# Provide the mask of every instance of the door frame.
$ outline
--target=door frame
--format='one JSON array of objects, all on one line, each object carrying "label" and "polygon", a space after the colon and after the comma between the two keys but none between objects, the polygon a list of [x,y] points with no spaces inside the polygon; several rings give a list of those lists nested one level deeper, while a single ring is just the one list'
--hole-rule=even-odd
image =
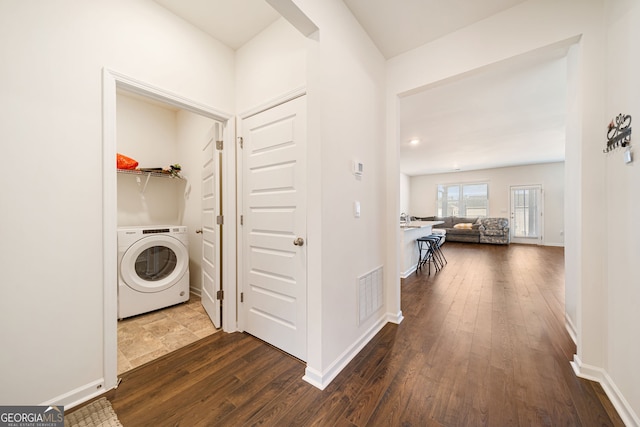
[{"label": "door frame", "polygon": [[[130,77],[105,67],[102,74],[103,116],[102,184],[103,202],[102,230],[103,248],[102,274],[103,288],[103,375],[105,391],[115,388],[118,384],[117,371],[117,198],[117,174],[115,166],[116,150],[116,94],[119,89],[170,105],[221,122],[223,127],[223,139],[224,143],[223,158],[225,165],[225,185],[222,197],[222,201],[225,207],[226,216],[223,226],[228,236],[232,236],[236,227],[236,202],[235,139],[235,128],[232,114],[220,111],[212,107]],[[223,300],[223,331],[228,332],[237,331],[236,296],[236,239],[225,239],[221,248],[223,255],[223,266],[222,289],[225,296]]]},{"label": "door frame", "polygon": [[[239,331],[245,331],[244,318],[241,311],[239,294],[244,291],[245,280],[242,267],[244,265],[245,257],[243,252],[244,234],[240,217],[244,211],[244,201],[242,196],[243,184],[243,169],[244,165],[242,152],[240,147],[240,143],[242,136],[242,121],[252,116],[305,95],[307,94],[306,86],[302,86],[244,112],[238,115],[236,124],[237,138],[237,148],[238,154],[236,157],[237,209],[236,222],[238,225],[236,229],[237,252],[237,288],[238,302],[237,306],[238,312],[237,316],[238,322],[237,326]],[[307,262],[307,272],[309,266]]]},{"label": "door frame", "polygon": [[[510,235],[511,233],[510,239],[512,243],[529,244],[544,245],[544,189],[542,184],[528,184],[524,185],[513,185],[509,186],[509,203]],[[513,216],[513,189],[535,189],[538,191],[539,199],[537,216],[538,222],[539,234],[538,238],[514,237]]]}]

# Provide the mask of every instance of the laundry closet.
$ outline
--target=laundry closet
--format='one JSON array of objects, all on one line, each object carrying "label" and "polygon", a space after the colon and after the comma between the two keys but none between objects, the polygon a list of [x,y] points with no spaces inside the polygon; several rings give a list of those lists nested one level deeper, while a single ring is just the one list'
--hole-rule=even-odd
[{"label": "laundry closet", "polygon": [[118,275],[118,374],[212,333],[216,331],[201,304],[202,278],[202,151],[206,138],[217,125],[213,120],[143,96],[119,90],[116,98],[117,152],[138,162],[136,170],[118,170],[117,179]]},{"label": "laundry closet", "polygon": [[[138,164],[138,169],[169,169],[169,165],[179,163],[184,157],[184,144],[179,144],[177,110],[167,105],[118,91],[117,98],[117,152],[136,160]],[[182,225],[186,206],[184,194],[187,187],[187,179],[172,179],[172,175],[124,173],[120,170],[117,177],[118,226],[130,226],[171,224]],[[180,172],[183,178],[191,178],[185,165],[184,173]]]}]

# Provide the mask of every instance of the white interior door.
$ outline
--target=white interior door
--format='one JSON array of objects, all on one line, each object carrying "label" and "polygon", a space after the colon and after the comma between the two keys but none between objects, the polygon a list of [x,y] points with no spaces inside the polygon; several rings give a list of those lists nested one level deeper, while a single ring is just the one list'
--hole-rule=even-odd
[{"label": "white interior door", "polygon": [[244,330],[302,360],[306,360],[306,187],[306,97],[303,96],[245,119],[242,126],[243,134],[243,279],[240,311],[244,317]]},{"label": "white interior door", "polygon": [[541,185],[531,185],[529,186],[512,186],[510,191],[511,209],[511,222],[510,227],[511,241],[515,243],[536,244],[543,244],[543,196]]},{"label": "white interior door", "polygon": [[221,155],[216,147],[216,141],[222,141],[222,127],[220,123],[215,123],[210,130],[202,149],[202,188],[201,207],[202,211],[201,220],[202,242],[202,291],[201,296],[202,304],[216,328],[221,328],[221,297],[219,298],[221,271],[221,236],[222,226],[217,224],[217,218],[222,213],[221,196]]}]

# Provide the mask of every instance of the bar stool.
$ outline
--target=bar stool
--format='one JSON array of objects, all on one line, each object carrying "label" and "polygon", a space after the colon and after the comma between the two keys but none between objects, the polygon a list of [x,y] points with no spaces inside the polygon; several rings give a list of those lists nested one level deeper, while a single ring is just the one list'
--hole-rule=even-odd
[{"label": "bar stool", "polygon": [[426,263],[428,267],[428,273],[430,276],[431,267],[431,263],[433,263],[436,271],[436,273],[441,269],[443,265],[437,253],[438,248],[437,248],[440,241],[439,237],[432,235],[424,236],[417,239],[419,256],[418,261],[417,270],[420,270]]},{"label": "bar stool", "polygon": [[446,258],[442,250],[442,246],[446,238],[444,233],[435,233],[431,235],[435,237],[438,239],[436,247],[436,252],[441,262],[441,265],[444,266],[447,262]]}]

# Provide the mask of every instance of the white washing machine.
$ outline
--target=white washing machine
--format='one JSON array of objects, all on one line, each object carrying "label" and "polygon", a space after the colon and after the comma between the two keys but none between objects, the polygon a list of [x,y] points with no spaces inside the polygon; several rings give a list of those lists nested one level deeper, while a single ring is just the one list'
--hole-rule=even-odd
[{"label": "white washing machine", "polygon": [[139,226],[135,227],[118,227],[118,318],[121,319],[188,301],[189,297],[189,264],[187,226]]}]

